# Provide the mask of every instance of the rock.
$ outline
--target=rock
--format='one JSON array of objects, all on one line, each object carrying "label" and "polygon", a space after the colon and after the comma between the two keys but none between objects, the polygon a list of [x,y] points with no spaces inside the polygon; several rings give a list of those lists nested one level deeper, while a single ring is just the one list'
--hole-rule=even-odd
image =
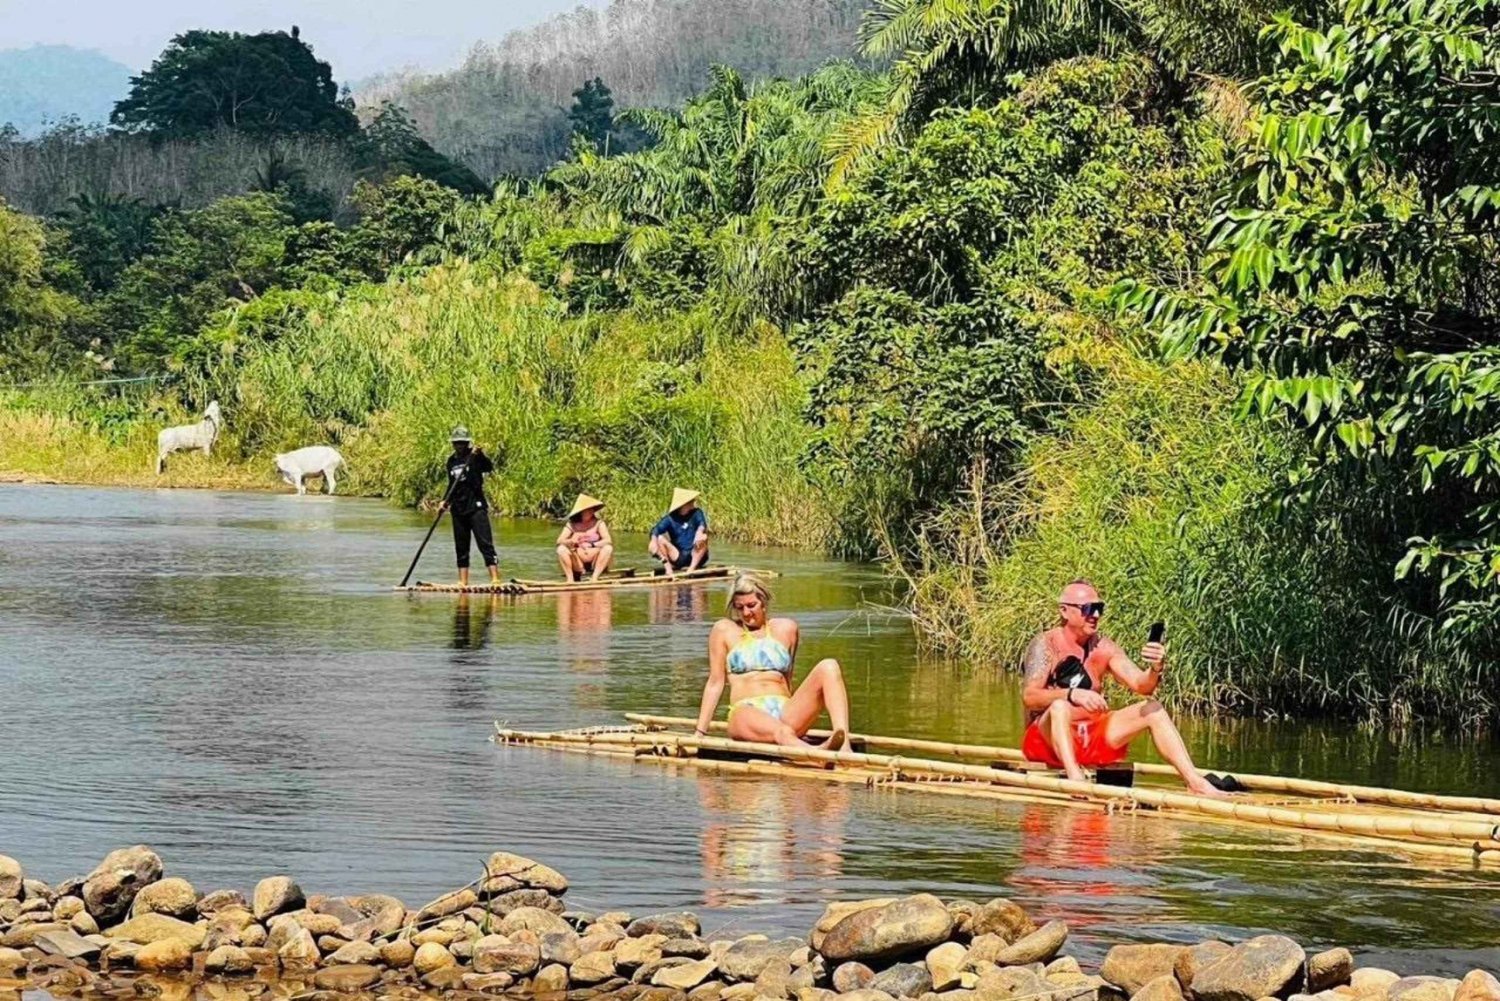
[{"label": "rock", "polygon": [[503,893],[522,888],[543,890],[550,894],[562,895],[568,887],[568,881],[562,874],[547,866],[530,859],[507,852],[496,852],[487,860],[486,869],[487,875],[482,888],[484,892],[492,894]]},{"label": "rock", "polygon": [[682,957],[692,959],[699,959],[706,958],[709,954],[709,945],[698,938],[683,937],[670,939],[662,944],[661,949],[663,956],[670,957]]},{"label": "rock", "polygon": [[160,913],[189,921],[197,916],[197,892],[187,880],[177,877],[167,877],[141,888],[132,902],[130,913],[134,916],[149,913]]},{"label": "rock", "polygon": [[486,993],[502,993],[510,989],[516,983],[516,978],[510,974],[501,972],[484,974],[475,972],[463,973],[461,984],[464,990],[473,992]]},{"label": "rock", "polygon": [[1182,1001],[1183,995],[1181,987],[1174,973],[1169,973],[1153,979],[1131,995],[1131,1001]]},{"label": "rock", "polygon": [[24,870],[18,861],[11,857],[4,855],[0,855],[0,900],[18,900],[22,896],[24,884]]},{"label": "rock", "polygon": [[362,941],[352,941],[342,946],[329,957],[332,962],[345,965],[371,965],[380,961],[380,950],[370,943]]},{"label": "rock", "polygon": [[654,963],[663,958],[660,947],[668,939],[665,935],[651,934],[635,938],[628,938],[619,942],[615,948],[615,961],[618,968],[630,970]]},{"label": "rock", "polygon": [[1456,984],[1445,978],[1425,976],[1414,976],[1399,979],[1390,985],[1388,992],[1389,1001],[1452,1001],[1456,994]]},{"label": "rock", "polygon": [[459,913],[477,904],[480,899],[473,889],[464,888],[443,895],[425,905],[417,912],[416,919],[418,923]]},{"label": "rock", "polygon": [[1071,974],[1081,974],[1082,970],[1076,958],[1069,956],[1061,956],[1048,963],[1043,970],[1044,976],[1051,976],[1064,973]]},{"label": "rock", "polygon": [[1350,987],[1360,996],[1373,995],[1382,996],[1386,995],[1391,985],[1399,980],[1400,976],[1394,972],[1376,967],[1367,967],[1354,970],[1350,978]]},{"label": "rock", "polygon": [[16,970],[24,969],[27,964],[26,958],[19,950],[0,947],[0,973],[8,974]]},{"label": "rock", "polygon": [[317,937],[335,934],[341,926],[340,922],[335,916],[316,913],[306,910],[299,910],[286,913],[301,926]]},{"label": "rock", "polygon": [[486,936],[473,945],[473,970],[479,973],[491,973],[504,972],[516,977],[526,976],[537,970],[540,964],[540,949],[535,945],[520,943],[511,943],[502,936]]},{"label": "rock", "polygon": [[1174,963],[1173,971],[1185,993],[1189,992],[1192,982],[1198,971],[1221,959],[1229,953],[1232,947],[1227,943],[1215,940],[1206,940],[1192,946],[1184,948]]},{"label": "rock", "polygon": [[413,944],[419,947],[426,944],[433,943],[446,947],[458,937],[458,932],[452,928],[433,927],[424,929],[411,937]]},{"label": "rock", "polygon": [[1233,947],[1222,958],[1198,970],[1192,979],[1190,988],[1197,1001],[1255,1001],[1270,996],[1284,996],[1300,989],[1306,959],[1305,951],[1291,939],[1277,935],[1260,935]]},{"label": "rock", "polygon": [[0,937],[0,946],[20,949],[33,946],[36,936],[50,932],[69,930],[66,925],[54,922],[37,922],[14,925]]},{"label": "rock", "polygon": [[897,998],[917,998],[933,989],[933,980],[928,970],[922,965],[911,963],[898,963],[888,968],[876,976],[869,986],[870,989],[881,991]]},{"label": "rock", "polygon": [[101,950],[99,946],[87,941],[71,930],[60,930],[41,934],[35,937],[33,945],[48,955],[59,956],[71,960],[89,960],[98,955]]},{"label": "rock", "polygon": [[243,928],[239,934],[239,944],[245,948],[265,946],[268,939],[268,934],[265,928],[259,924],[252,923]]},{"label": "rock", "polygon": [[252,973],[255,965],[250,956],[244,949],[233,945],[223,945],[209,952],[204,962],[205,973],[233,975]]},{"label": "rock", "polygon": [[578,935],[570,930],[565,933],[557,933],[545,934],[540,937],[539,949],[542,963],[549,965],[561,965],[565,968],[578,959],[583,953]]},{"label": "rock", "polygon": [[1065,922],[1053,920],[1048,922],[1039,929],[1024,936],[999,953],[995,962],[1003,966],[1017,966],[1040,962],[1045,963],[1055,957],[1067,940],[1069,929]]},{"label": "rock", "polygon": [[1454,995],[1453,1001],[1500,1001],[1500,980],[1485,970],[1474,969],[1462,979]]},{"label": "rock", "polygon": [[1106,955],[1100,971],[1103,978],[1132,997],[1147,984],[1164,976],[1173,974],[1175,965],[1187,950],[1185,946],[1168,944],[1127,944],[1114,946]]},{"label": "rock", "polygon": [[306,899],[306,907],[315,913],[328,915],[337,918],[341,926],[354,924],[366,917],[347,898],[315,894]]},{"label": "rock", "polygon": [[1353,970],[1353,956],[1346,948],[1333,948],[1319,953],[1309,958],[1307,964],[1307,993],[1318,993],[1334,987],[1348,984]]},{"label": "rock", "polygon": [[887,960],[928,948],[946,940],[952,931],[953,919],[939,898],[929,894],[919,894],[899,899],[884,906],[855,912],[842,919],[823,938],[819,952],[829,961],[858,960]]},{"label": "rock", "polygon": [[562,917],[548,910],[536,907],[522,906],[509,911],[500,922],[499,930],[502,934],[511,935],[523,929],[533,931],[539,935],[556,934],[565,934],[576,937],[576,932]]},{"label": "rock", "polygon": [[986,933],[971,940],[965,962],[966,969],[979,969],[983,963],[994,965],[1002,952],[1009,947],[1009,942],[1001,935],[994,933]]},{"label": "rock", "polygon": [[373,965],[359,964],[341,964],[326,967],[317,971],[312,981],[317,988],[345,993],[356,992],[372,985],[381,979],[381,971]]},{"label": "rock", "polygon": [[391,936],[405,924],[406,909],[403,902],[392,896],[381,894],[366,894],[348,898],[349,904],[366,917],[360,922],[356,922],[357,931],[353,928],[344,936],[348,938],[374,938]]},{"label": "rock", "polygon": [[456,965],[456,959],[444,946],[433,942],[428,942],[421,945],[416,949],[413,959],[413,964],[419,975],[425,975],[437,970],[451,967]]},{"label": "rock", "polygon": [[533,991],[538,994],[543,994],[563,992],[567,990],[570,984],[567,967],[559,963],[551,963],[541,968],[533,979]]},{"label": "rock", "polygon": [[[798,1001],[834,1001],[838,996],[834,991],[815,987],[799,989],[796,996]],[[689,1001],[699,1001],[694,995],[689,994]]]},{"label": "rock", "polygon": [[107,932],[109,937],[131,941],[143,945],[169,938],[179,938],[195,949],[201,945],[207,933],[207,929],[163,914],[149,913],[131,919]]},{"label": "rock", "polygon": [[249,906],[242,893],[237,890],[216,890],[207,894],[197,902],[198,912],[203,915],[212,915],[224,910],[233,908],[249,910]]},{"label": "rock", "polygon": [[570,980],[583,985],[597,984],[615,976],[616,972],[613,953],[609,951],[599,950],[584,954],[569,967]]},{"label": "rock", "polygon": [[305,901],[303,891],[291,878],[284,876],[273,876],[261,880],[256,886],[253,893],[252,913],[257,921],[263,921],[272,916],[301,907]]},{"label": "rock", "polygon": [[771,960],[753,982],[758,998],[772,999],[772,1001],[785,1001],[795,990],[791,982],[792,976],[792,968],[789,960],[783,957]]},{"label": "rock", "polygon": [[151,942],[142,946],[134,957],[134,964],[136,968],[145,972],[164,972],[188,969],[192,962],[193,946],[183,939],[177,938],[167,938]]},{"label": "rock", "polygon": [[971,916],[968,922],[969,932],[972,937],[988,934],[998,934],[1008,942],[1013,942],[1036,930],[1035,925],[1020,906],[1003,898],[995,898],[982,905]]},{"label": "rock", "polygon": [[633,921],[626,927],[626,934],[630,937],[638,937],[655,934],[664,936],[664,939],[698,936],[702,930],[697,916],[687,912],[667,913],[644,916]]},{"label": "rock", "polygon": [[455,965],[438,968],[420,976],[421,982],[428,987],[440,991],[447,991],[456,990],[462,987],[464,977],[469,974],[460,967]]},{"label": "rock", "polygon": [[122,940],[108,940],[109,944],[103,947],[101,954],[101,962],[111,967],[126,965],[133,965],[136,956],[142,947],[136,944]]},{"label": "rock", "polygon": [[683,991],[690,990],[703,982],[715,971],[716,965],[712,960],[704,959],[696,961],[690,961],[677,965],[659,969],[652,975],[651,984]]},{"label": "rock", "polygon": [[69,928],[80,936],[88,936],[98,934],[100,929],[94,918],[85,911],[81,911],[72,916],[69,920]]},{"label": "rock", "polygon": [[789,938],[772,941],[761,936],[750,936],[734,942],[718,959],[718,968],[727,980],[743,982],[754,981],[772,961],[783,960],[790,964],[790,955],[804,945],[800,939]]},{"label": "rock", "polygon": [[836,902],[829,904],[814,926],[809,938],[809,943],[814,950],[821,950],[823,938],[838,924],[847,917],[858,912],[883,907],[895,902],[896,898],[878,898],[869,900],[846,902]]},{"label": "rock", "polygon": [[894,1001],[891,995],[881,991],[870,989],[863,989],[845,993],[840,996],[840,1001]]},{"label": "rock", "polygon": [[974,989],[976,996],[983,1001],[1001,1001],[1012,998],[1028,998],[1052,994],[1054,988],[1034,972],[1026,967],[1008,967],[989,970],[981,975]]},{"label": "rock", "polygon": [[162,862],[154,851],[143,844],[111,851],[86,878],[82,890],[82,897],[89,913],[102,925],[106,926],[126,915],[136,895],[141,888],[159,880],[162,874]]},{"label": "rock", "polygon": [[321,954],[311,933],[305,929],[298,928],[288,936],[286,941],[276,951],[279,959],[284,967],[316,964],[320,958]]},{"label": "rock", "polygon": [[875,978],[875,973],[869,966],[858,962],[845,962],[834,969],[831,981],[834,990],[841,995],[868,988]]},{"label": "rock", "polygon": [[416,948],[410,941],[402,939],[382,944],[379,948],[380,958],[383,963],[393,968],[400,969],[413,965]]},{"label": "rock", "polygon": [[727,986],[722,988],[719,996],[722,1001],[751,1001],[756,995],[756,990],[753,984],[741,983]]},{"label": "rock", "polygon": [[[935,947],[926,954],[924,961],[932,980],[932,991],[942,992],[959,986],[961,970],[968,956],[968,950],[959,942],[946,942]],[[950,903],[950,914],[953,909]]]},{"label": "rock", "polygon": [[59,921],[68,921],[77,914],[86,912],[85,904],[81,898],[71,895],[66,895],[57,899],[52,908],[53,917]]}]

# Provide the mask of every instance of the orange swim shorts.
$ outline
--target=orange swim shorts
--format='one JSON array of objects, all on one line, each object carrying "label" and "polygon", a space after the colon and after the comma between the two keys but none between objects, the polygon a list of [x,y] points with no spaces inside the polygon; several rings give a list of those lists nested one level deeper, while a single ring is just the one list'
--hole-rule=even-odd
[{"label": "orange swim shorts", "polygon": [[[1110,714],[1106,712],[1090,719],[1072,724],[1071,730],[1075,755],[1080,766],[1093,767],[1113,765],[1127,758],[1128,747],[1113,747],[1104,738],[1105,726]],[[1022,753],[1027,760],[1046,764],[1059,769],[1064,766],[1039,729],[1040,720],[1030,724],[1025,731],[1021,747]]]}]

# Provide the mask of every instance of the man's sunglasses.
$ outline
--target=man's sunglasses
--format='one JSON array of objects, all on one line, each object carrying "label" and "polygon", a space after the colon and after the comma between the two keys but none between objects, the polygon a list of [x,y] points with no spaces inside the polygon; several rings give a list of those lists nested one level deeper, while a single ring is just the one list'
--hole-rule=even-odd
[{"label": "man's sunglasses", "polygon": [[1063,602],[1059,603],[1065,606],[1078,608],[1083,616],[1088,617],[1098,617],[1103,616],[1106,606],[1102,600],[1097,602],[1079,603]]}]

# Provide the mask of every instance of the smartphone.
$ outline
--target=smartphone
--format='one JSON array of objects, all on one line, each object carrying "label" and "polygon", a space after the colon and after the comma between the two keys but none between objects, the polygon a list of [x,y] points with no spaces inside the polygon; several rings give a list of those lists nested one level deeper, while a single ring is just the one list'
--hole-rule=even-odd
[{"label": "smartphone", "polygon": [[1165,622],[1161,621],[1157,621],[1150,626],[1148,637],[1148,643],[1161,643],[1164,638],[1166,626]]}]

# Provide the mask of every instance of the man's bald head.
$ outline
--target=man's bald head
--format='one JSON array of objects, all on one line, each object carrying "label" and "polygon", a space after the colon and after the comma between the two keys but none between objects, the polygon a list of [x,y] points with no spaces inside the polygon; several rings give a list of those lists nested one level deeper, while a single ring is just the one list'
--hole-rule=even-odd
[{"label": "man's bald head", "polygon": [[1089,581],[1078,579],[1067,584],[1060,594],[1058,600],[1060,604],[1084,604],[1100,600],[1098,592]]}]

